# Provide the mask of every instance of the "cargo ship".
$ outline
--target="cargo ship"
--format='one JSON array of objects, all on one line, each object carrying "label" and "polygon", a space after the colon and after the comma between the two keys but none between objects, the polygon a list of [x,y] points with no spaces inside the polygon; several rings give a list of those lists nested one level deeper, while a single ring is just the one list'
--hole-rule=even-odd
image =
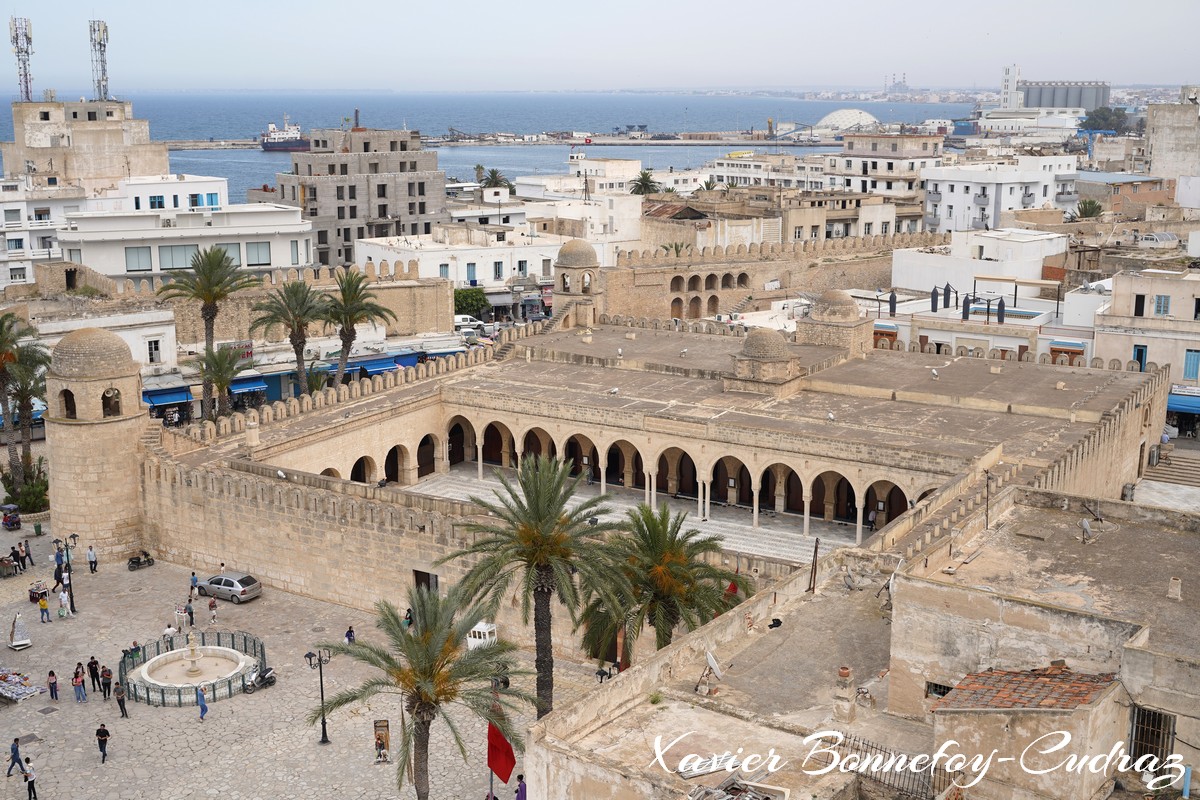
[{"label": "cargo ship", "polygon": [[263,151],[282,151],[286,152],[305,151],[310,150],[310,141],[304,135],[299,125],[289,124],[288,115],[284,114],[282,128],[277,127],[274,123],[269,123],[266,131],[260,134],[260,143]]}]

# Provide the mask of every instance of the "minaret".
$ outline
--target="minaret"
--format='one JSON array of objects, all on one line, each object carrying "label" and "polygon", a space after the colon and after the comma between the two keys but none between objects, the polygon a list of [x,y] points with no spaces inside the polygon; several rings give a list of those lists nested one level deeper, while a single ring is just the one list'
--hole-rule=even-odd
[{"label": "minaret", "polygon": [[140,365],[133,360],[129,346],[115,333],[95,328],[84,328],[69,333],[55,346],[46,376],[46,434],[49,469],[49,496],[56,535],[79,534],[82,548],[92,544],[101,555],[116,558],[132,553],[140,541],[142,522],[138,445],[149,415],[141,399]]}]

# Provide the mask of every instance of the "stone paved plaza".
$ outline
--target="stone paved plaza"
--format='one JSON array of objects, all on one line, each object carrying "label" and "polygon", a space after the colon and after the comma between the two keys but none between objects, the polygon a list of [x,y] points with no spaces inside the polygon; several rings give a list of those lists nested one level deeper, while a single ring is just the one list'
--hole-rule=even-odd
[{"label": "stone paved plaza", "polygon": [[[41,685],[51,668],[60,676],[60,702],[53,703],[47,692],[14,705],[0,705],[0,737],[22,737],[21,753],[34,759],[40,799],[81,798],[108,800],[221,797],[225,800],[273,800],[277,798],[377,798],[416,797],[409,783],[403,792],[396,791],[394,766],[374,766],[373,720],[389,719],[394,751],[400,725],[400,703],[390,697],[338,713],[329,720],[330,746],[319,745],[319,727],[307,727],[302,717],[319,703],[317,672],[310,669],[302,655],[322,640],[339,639],[351,623],[362,641],[375,635],[370,614],[266,588],[261,598],[239,606],[220,601],[217,626],[208,627],[206,601],[195,604],[198,629],[245,630],[261,637],[280,679],[276,686],[210,703],[207,721],[199,722],[197,708],[153,708],[129,701],[130,720],[121,719],[115,704],[89,692],[87,704],[76,704],[69,681],[74,664],[94,656],[115,671],[123,647],[158,637],[186,596],[190,568],[162,563],[131,573],[124,563],[101,563],[95,576],[82,564],[75,569],[77,617],[40,625],[36,606],[27,601],[27,589],[34,577],[52,579],[51,534],[36,538],[29,524],[19,533],[30,538],[38,562],[30,572],[0,580],[0,607],[6,632],[16,611],[27,623],[34,646],[22,651],[2,650],[0,666],[24,672]],[[431,796],[448,800],[483,798],[487,787],[485,724],[454,712],[469,749],[470,763],[464,765],[443,724],[435,723],[431,762]],[[557,698],[562,702],[595,684],[594,666],[558,661]],[[365,679],[370,670],[337,657],[325,669],[327,695]],[[0,782],[0,799],[27,797],[23,781],[15,775]],[[111,730],[108,762],[102,766],[94,733],[101,722]],[[0,536],[5,551],[17,541],[17,531]],[[511,798],[516,775],[508,788],[498,784],[497,797]],[[522,665],[532,671],[532,653],[521,652]],[[255,565],[229,564],[229,568],[255,572]],[[532,693],[532,677],[520,679]],[[389,598],[403,607],[403,597]],[[88,543],[80,539],[80,555]]]}]

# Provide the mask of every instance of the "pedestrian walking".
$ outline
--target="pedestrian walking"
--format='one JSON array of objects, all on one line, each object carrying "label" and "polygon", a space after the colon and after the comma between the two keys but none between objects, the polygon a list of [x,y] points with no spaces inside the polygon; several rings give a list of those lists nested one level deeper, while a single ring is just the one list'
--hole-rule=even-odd
[{"label": "pedestrian walking", "polygon": [[189,598],[185,606],[185,612],[188,618],[189,622],[189,627],[195,627],[194,618],[194,609],[190,597]]},{"label": "pedestrian walking", "polygon": [[356,637],[353,626],[349,626],[345,634],[344,638],[345,644],[351,644],[355,643]]},{"label": "pedestrian walking", "polygon": [[71,570],[69,567],[65,567],[62,574],[61,581],[63,591],[69,594],[70,590],[71,576]]},{"label": "pedestrian walking", "polygon": [[59,599],[60,605],[58,613],[59,617],[61,618],[69,616],[73,616],[73,614],[70,610],[69,599],[69,591],[64,587],[59,594]]},{"label": "pedestrian walking", "polygon": [[62,584],[62,580],[63,570],[61,565],[56,565],[54,572],[54,584],[51,590],[53,592],[57,592]]},{"label": "pedestrian walking", "polygon": [[875,531],[876,525],[877,513],[877,509],[872,509],[868,515],[869,531]]},{"label": "pedestrian walking", "polygon": [[198,579],[196,573],[191,571],[189,593],[188,597],[190,601],[193,596],[197,591],[198,585]]},{"label": "pedestrian walking", "polygon": [[102,758],[102,764],[105,763],[107,756],[107,745],[110,738],[110,733],[102,722],[96,732],[96,736],[99,748]]},{"label": "pedestrian walking", "polygon": [[11,777],[12,771],[15,766],[19,771],[22,767],[22,762],[19,750],[19,738],[14,738],[10,748],[10,764],[8,770],[7,776]]},{"label": "pedestrian walking", "polygon": [[48,600],[44,593],[39,595],[38,605],[40,612],[40,618],[42,623],[47,623],[51,622],[51,616],[49,611]]},{"label": "pedestrian walking", "polygon": [[30,757],[25,757],[23,771],[24,778],[27,788],[27,796],[28,800],[37,800],[36,785],[35,787],[36,774],[32,764]]},{"label": "pedestrian walking", "polygon": [[413,612],[411,608],[407,608],[405,615],[402,621],[402,626],[407,630],[412,628],[413,622]]},{"label": "pedestrian walking", "polygon": [[22,571],[27,568],[27,550],[24,542],[18,540],[17,549],[18,555]]},{"label": "pedestrian walking", "polygon": [[86,557],[89,567],[90,573],[96,573],[98,564],[97,555],[92,546],[89,545],[86,555]]},{"label": "pedestrian walking", "polygon": [[34,564],[34,560],[31,546],[30,542],[27,538],[24,542],[28,564],[31,566]]},{"label": "pedestrian walking", "polygon": [[61,545],[56,548],[55,556],[54,557],[55,563],[58,567],[62,567],[64,563],[64,551]]},{"label": "pedestrian walking", "polygon": [[114,684],[113,696],[117,703],[120,710],[120,716],[123,718],[129,718],[126,708],[126,693],[124,688],[119,681]]},{"label": "pedestrian walking", "polygon": [[92,656],[87,664],[87,670],[91,680],[91,688],[93,692],[100,690],[100,665],[95,656]]},{"label": "pedestrian walking", "polygon": [[58,680],[55,672],[52,670],[48,672],[47,685],[51,699],[56,702],[59,700],[58,693]]},{"label": "pedestrian walking", "polygon": [[215,597],[211,597],[209,601],[208,606],[211,615],[210,624],[216,624],[217,620],[217,602]]},{"label": "pedestrian walking", "polygon": [[82,674],[77,672],[72,679],[72,686],[74,687],[75,699],[77,703],[84,703],[87,701],[85,680]]},{"label": "pedestrian walking", "polygon": [[523,774],[519,774],[517,787],[515,793],[516,800],[527,800],[527,790]]},{"label": "pedestrian walking", "polygon": [[13,546],[10,551],[10,557],[17,573],[24,573],[24,566],[23,561],[20,556],[17,547]]},{"label": "pedestrian walking", "polygon": [[196,698],[200,713],[200,721],[203,722],[207,713],[208,709],[206,701],[206,694],[205,690],[202,686],[197,688]]},{"label": "pedestrian walking", "polygon": [[104,701],[107,701],[111,695],[113,679],[113,671],[105,665],[100,669],[101,687]]}]

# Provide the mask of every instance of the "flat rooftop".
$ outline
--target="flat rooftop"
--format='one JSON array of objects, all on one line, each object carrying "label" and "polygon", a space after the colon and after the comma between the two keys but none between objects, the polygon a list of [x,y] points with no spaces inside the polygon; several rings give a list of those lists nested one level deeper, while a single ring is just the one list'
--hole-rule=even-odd
[{"label": "flat rooftop", "polygon": [[[1200,534],[1168,528],[1148,514],[1145,522],[1126,518],[1090,522],[1094,538],[1089,544],[1082,543],[1081,514],[1017,504],[995,524],[995,529],[978,534],[955,549],[965,555],[954,560],[930,560],[928,571],[922,565],[919,572],[928,580],[966,587],[983,587],[1000,594],[1137,623],[1150,627],[1147,648],[1192,659],[1200,658],[1200,645],[1195,636],[1195,620],[1200,617],[1200,595],[1192,584],[1200,570]],[[1183,578],[1182,600],[1167,599],[1170,577]],[[955,575],[944,574],[941,569],[953,563]],[[960,563],[973,552],[978,554],[968,563]]]}]

